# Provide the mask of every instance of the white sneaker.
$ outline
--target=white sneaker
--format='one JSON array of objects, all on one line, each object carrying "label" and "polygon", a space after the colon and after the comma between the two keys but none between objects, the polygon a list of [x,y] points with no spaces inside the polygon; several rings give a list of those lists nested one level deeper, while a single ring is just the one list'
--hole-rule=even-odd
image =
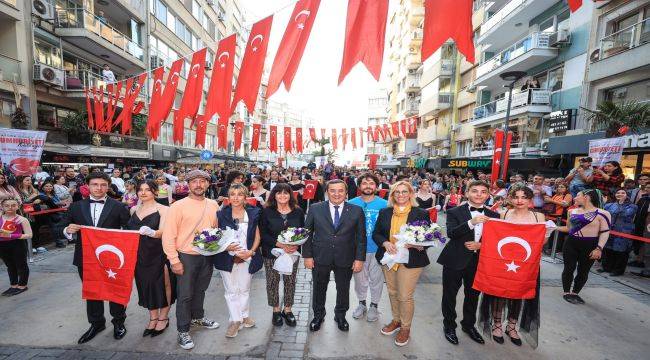
[{"label": "white sneaker", "polygon": [[194,347],[194,343],[191,337],[188,332],[179,332],[178,335],[178,342],[181,348],[188,350],[192,349]]},{"label": "white sneaker", "polygon": [[377,307],[371,305],[368,309],[366,319],[369,322],[374,322],[378,320],[379,316],[379,312]]},{"label": "white sneaker", "polygon": [[216,329],[221,325],[217,322],[204,317],[200,319],[194,319],[191,321],[191,325],[194,326],[200,326],[209,329]]},{"label": "white sneaker", "polygon": [[361,303],[359,303],[359,305],[357,307],[354,311],[352,315],[354,319],[359,319],[363,317],[367,310],[366,306]]}]

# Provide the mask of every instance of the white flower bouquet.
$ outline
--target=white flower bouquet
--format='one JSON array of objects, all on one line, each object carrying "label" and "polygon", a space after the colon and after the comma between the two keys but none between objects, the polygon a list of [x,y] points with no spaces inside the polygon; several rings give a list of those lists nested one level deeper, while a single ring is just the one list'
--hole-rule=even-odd
[{"label": "white flower bouquet", "polygon": [[381,264],[392,268],[395,264],[402,263],[408,263],[409,259],[409,253],[407,245],[427,247],[439,247],[446,243],[447,239],[442,235],[441,228],[437,223],[430,223],[427,219],[410,223],[402,226],[399,233],[393,236],[398,240],[395,244],[397,251],[394,255],[386,252],[381,260]]},{"label": "white flower bouquet", "polygon": [[223,236],[222,230],[218,228],[208,228],[196,233],[193,240],[192,244],[196,252],[200,254],[205,256],[209,256],[214,255],[222,251],[222,247],[220,243]]},{"label": "white flower bouquet", "polygon": [[309,230],[304,228],[298,227],[289,227],[281,233],[278,237],[277,241],[282,244],[286,245],[299,246],[303,244],[307,241],[309,234]]}]

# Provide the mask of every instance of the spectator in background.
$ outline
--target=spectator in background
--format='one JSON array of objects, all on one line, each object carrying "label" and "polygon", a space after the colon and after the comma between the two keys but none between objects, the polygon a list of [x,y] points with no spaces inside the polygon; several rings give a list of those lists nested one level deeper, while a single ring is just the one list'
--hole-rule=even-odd
[{"label": "spectator in background", "polygon": [[79,169],[79,173],[75,176],[75,180],[77,187],[82,186],[80,185],[86,184],[86,178],[89,174],[90,172],[88,166],[83,165]]},{"label": "spectator in background", "polygon": [[615,201],[613,195],[616,190],[621,187],[623,180],[624,182],[625,177],[619,162],[615,161],[608,161],[600,168],[594,169],[593,174],[593,186],[601,191],[608,201]]},{"label": "spectator in background", "polygon": [[115,168],[112,172],[111,179],[111,183],[116,186],[117,190],[117,192],[120,196],[124,194],[126,190],[124,181],[121,177],[121,172],[119,169]]},{"label": "spectator in background", "polygon": [[66,181],[65,176],[59,175],[54,177],[54,191],[56,195],[60,200],[63,206],[69,206],[72,202],[72,195],[70,189],[65,185]]},{"label": "spectator in background", "polygon": [[102,79],[107,83],[115,83],[116,79],[114,74],[107,63],[103,65],[102,75]]},{"label": "spectator in background", "polygon": [[27,290],[29,271],[27,260],[27,248],[25,240],[31,238],[32,232],[28,219],[17,214],[20,204],[15,198],[5,198],[0,201],[2,209],[2,214],[0,217],[0,255],[7,268],[7,272],[10,279],[10,288],[3,292],[1,296],[13,296],[21,293]]},{"label": "spectator in background", "polygon": [[650,174],[646,173],[641,173],[637,179],[638,185],[634,188],[629,190],[628,195],[631,202],[635,204],[646,194],[645,186],[649,183],[650,179]]},{"label": "spectator in background", "polygon": [[[634,234],[638,236],[644,236],[648,231],[647,226],[647,222],[650,217],[650,183],[647,183],[644,188],[645,190],[644,194],[636,201],[637,208],[637,212],[635,216],[635,225]],[[646,244],[641,241],[633,241],[633,250],[636,258],[627,265],[637,267],[644,267],[644,256],[646,252],[650,255],[650,251],[646,251]]]},{"label": "spectator in background", "polygon": [[0,201],[5,199],[10,198],[16,199],[20,204],[22,202],[22,198],[16,189],[8,183],[6,175],[0,173]]},{"label": "spectator in background", "polygon": [[42,184],[43,182],[49,178],[50,178],[50,174],[47,172],[43,171],[42,167],[38,165],[36,174],[34,174],[34,178],[35,180],[38,184]]},{"label": "spectator in background", "polygon": [[533,191],[533,195],[534,195],[532,200],[533,206],[536,210],[541,212],[545,202],[544,201],[545,197],[549,197],[552,196],[552,189],[548,186],[543,184],[544,180],[544,176],[538,173],[534,175],[533,179],[532,184],[527,186]]},{"label": "spectator in background", "polygon": [[125,191],[122,197],[122,203],[123,203],[130,209],[137,205],[138,201],[138,196],[136,190],[136,185],[137,185],[135,181],[130,180],[125,183]]},{"label": "spectator in background", "polygon": [[166,179],[164,175],[161,174],[156,177],[155,181],[158,186],[158,190],[156,196],[156,201],[163,205],[168,206],[173,202],[172,195],[172,190],[170,186],[166,183]]},{"label": "spectator in background", "polygon": [[75,169],[71,167],[67,167],[64,174],[65,178],[65,185],[69,188],[76,188],[81,185],[84,183],[78,183],[79,179],[78,179],[74,170]]},{"label": "spectator in background", "polygon": [[[630,250],[632,250],[632,240],[611,234],[603,250],[602,267],[598,272],[610,272],[611,276],[619,276],[624,274],[627,264]],[[611,217],[611,230],[628,234],[635,229],[634,218],[638,207],[629,200],[627,193],[624,189],[620,188],[614,193],[615,201],[605,204],[604,209],[610,213]]]}]

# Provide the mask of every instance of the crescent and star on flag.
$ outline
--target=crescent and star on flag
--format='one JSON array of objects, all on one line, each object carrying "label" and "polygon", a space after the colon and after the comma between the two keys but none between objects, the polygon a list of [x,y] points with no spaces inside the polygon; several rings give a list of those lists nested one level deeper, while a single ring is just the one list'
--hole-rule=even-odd
[{"label": "crescent and star on flag", "polygon": [[[116,255],[120,261],[120,266],[117,268],[118,270],[122,268],[124,264],[124,255],[122,251],[113,245],[107,244],[98,246],[95,251],[95,255],[99,263],[104,266],[99,257],[104,252],[108,252],[112,253]],[[116,279],[117,274],[110,268],[106,271],[108,278]]]},{"label": "crescent and star on flag", "polygon": [[[518,237],[511,236],[501,239],[497,244],[497,251],[499,255],[503,258],[502,251],[502,247],[508,244],[516,244],[522,247],[526,252],[526,256],[524,262],[530,258],[532,251],[530,244],[525,240]],[[507,268],[506,272],[517,272],[517,269],[521,267],[518,264],[517,266],[513,259],[510,263],[505,264]]]}]

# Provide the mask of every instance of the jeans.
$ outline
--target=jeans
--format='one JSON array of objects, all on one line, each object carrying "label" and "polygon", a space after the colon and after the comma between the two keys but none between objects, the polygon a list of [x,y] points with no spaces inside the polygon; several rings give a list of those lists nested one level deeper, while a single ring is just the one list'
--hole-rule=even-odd
[{"label": "jeans", "polygon": [[579,192],[588,188],[589,187],[585,184],[577,184],[571,183],[569,187],[569,190],[572,196],[574,199],[577,194]]}]

